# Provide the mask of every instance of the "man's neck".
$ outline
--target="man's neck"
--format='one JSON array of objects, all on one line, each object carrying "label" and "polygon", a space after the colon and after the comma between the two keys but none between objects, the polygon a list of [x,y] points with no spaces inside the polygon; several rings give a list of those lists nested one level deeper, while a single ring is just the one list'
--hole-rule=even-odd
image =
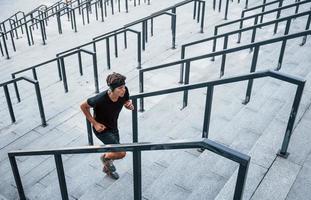
[{"label": "man's neck", "polygon": [[118,101],[118,99],[119,97],[115,95],[114,94],[113,92],[109,90],[108,93],[109,98],[114,102]]}]

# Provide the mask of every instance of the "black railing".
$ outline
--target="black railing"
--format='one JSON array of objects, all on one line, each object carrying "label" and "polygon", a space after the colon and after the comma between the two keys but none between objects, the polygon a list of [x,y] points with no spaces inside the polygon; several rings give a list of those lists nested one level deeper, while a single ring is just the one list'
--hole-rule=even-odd
[{"label": "black railing", "polygon": [[[84,47],[89,45],[93,45],[94,52],[93,52],[93,64],[96,68],[94,67],[94,77],[95,77],[94,81],[96,85],[97,81],[97,77],[95,71],[97,72],[96,43],[95,43],[99,41],[106,40],[107,56],[108,65],[108,69],[110,69],[110,56],[109,37],[114,37],[115,47],[115,53],[116,57],[118,56],[117,41],[117,35],[122,33],[126,36],[126,32],[131,32],[137,35],[137,53],[138,67],[136,68],[141,68],[141,44],[142,38],[140,32],[127,28],[134,25],[163,14],[167,14],[166,10],[170,10],[173,9],[176,13],[176,8],[189,3],[198,0],[186,0],[168,8],[160,11],[148,17],[140,19],[117,30],[117,32],[110,32],[100,36],[96,39],[92,41],[79,46],[60,53],[56,55],[56,58],[52,59],[22,70],[20,70],[11,74],[12,78],[16,78],[16,75],[30,70],[34,71],[38,68],[45,65],[53,62],[57,62],[59,77],[60,80],[65,80],[64,83],[65,92],[68,92],[67,78],[65,70],[62,70],[63,66],[64,66],[62,57],[73,54],[78,53]],[[20,102],[20,96],[18,90],[17,84],[14,84],[17,98]],[[95,85],[95,89],[96,93],[98,90],[98,86]],[[81,66],[80,58],[78,55],[79,62],[79,66]],[[127,43],[125,38],[125,48],[127,47]],[[202,12],[202,20],[204,17],[204,12]],[[202,10],[204,10],[206,6],[202,6]],[[37,79],[37,75],[34,75],[34,79]],[[175,42],[175,39],[171,40]],[[65,72],[63,75],[62,72],[63,71]],[[204,5],[206,4],[201,4]],[[176,15],[171,15],[174,16]]]},{"label": "black railing", "polygon": [[34,80],[24,76],[23,77],[19,77],[17,78],[6,82],[0,83],[0,87],[3,87],[9,111],[12,123],[16,122],[16,120],[15,116],[11,99],[9,92],[8,85],[12,84],[16,84],[19,81],[25,81],[30,83],[34,85],[37,99],[38,106],[40,114],[42,126],[46,126],[47,125],[42,100],[39,83],[37,80]]},{"label": "black railing", "polygon": [[[211,41],[213,42],[212,49],[213,54],[216,50],[216,44],[217,40],[224,38],[223,49],[224,50],[228,49],[228,42],[229,36],[231,36],[237,34],[241,35],[244,32],[248,31],[252,31],[251,42],[252,43],[254,43],[256,38],[256,30],[265,26],[267,26],[275,24],[286,21],[286,26],[285,28],[284,35],[288,35],[290,29],[291,23],[292,20],[296,18],[301,17],[308,16],[308,18],[306,24],[305,30],[309,30],[310,26],[311,18],[311,11],[308,11],[304,12],[270,21],[241,29],[218,35],[200,40],[192,42],[185,44],[182,45],[181,52],[181,59],[184,59],[186,54],[186,48],[190,46],[193,46],[197,44],[202,44],[202,43]],[[277,69],[280,69],[282,64],[287,39],[284,39],[282,45]],[[224,72],[226,56],[226,54],[223,54],[222,57],[223,61],[222,62],[222,69],[219,77],[223,76]],[[181,64],[180,75],[180,83],[184,82],[183,81],[184,71],[184,63]],[[307,37],[305,36],[309,34],[303,34],[303,40],[301,44],[302,45],[304,45],[306,41]],[[266,44],[268,43],[264,41],[263,43],[255,43],[260,46],[262,45],[260,44]],[[271,42],[274,43],[273,41],[280,41],[277,39],[275,40],[266,40]],[[252,50],[256,45],[251,45],[250,49]],[[214,61],[214,56],[210,58]],[[306,32],[301,32],[304,33]]]},{"label": "black railing", "polygon": [[[250,88],[249,86],[253,84],[253,80],[256,79],[266,77],[270,77],[296,85],[297,85],[297,88],[293,104],[290,113],[281,149],[278,154],[279,156],[287,157],[288,155],[287,149],[289,144],[299,106],[303,91],[305,83],[303,79],[282,73],[269,70],[268,71],[256,72],[252,72],[249,74],[237,76],[214,80],[206,82],[189,85],[184,86],[163,90],[135,95],[130,97],[133,101],[133,104],[136,108],[138,98],[140,101],[140,111],[144,111],[143,104],[143,98],[167,94],[179,92],[183,92],[183,107],[187,106],[188,100],[188,91],[191,90],[201,88],[207,88],[207,93],[206,97],[204,119],[202,135],[203,138],[208,138],[209,129],[211,116],[211,110],[213,98],[213,93],[215,86],[244,81],[248,81],[248,87],[246,93],[246,98],[248,102],[250,99]],[[187,76],[189,81],[190,65],[191,61],[198,60],[197,58],[190,58],[192,59],[182,60],[174,63],[174,65],[178,65],[182,62],[186,62]],[[142,75],[144,71],[148,71],[148,69],[141,69],[140,72],[140,87],[143,87],[143,77]],[[173,65],[168,64],[159,66],[156,68],[162,68],[171,66]],[[255,63],[254,59],[252,63]]]},{"label": "black railing", "polygon": [[[303,0],[305,1],[298,2],[291,4],[283,6],[282,1],[280,1],[279,7],[275,9],[270,10],[260,13],[248,16],[247,17],[243,16],[243,11],[240,19],[234,20],[224,23],[220,24],[215,26],[214,32],[214,36],[215,36],[219,33],[219,29],[222,27],[225,27],[230,25],[237,24],[239,25],[239,29],[242,29],[244,21],[250,20],[254,20],[254,25],[257,25],[262,23],[263,21],[263,17],[268,15],[271,14],[275,14],[276,12],[276,19],[279,19],[282,11],[288,9],[290,9],[296,7],[294,14],[296,14],[298,13],[298,9],[300,6],[311,2],[311,0]],[[275,24],[274,33],[276,33],[278,28],[278,23]],[[241,35],[239,35],[239,39],[238,42],[239,42]],[[260,22],[259,20],[260,17]]]},{"label": "black railing", "polygon": [[[77,50],[67,53],[68,54],[58,55],[57,57],[28,68],[15,72],[11,74],[13,80],[15,79],[17,74],[20,74],[31,70],[33,74],[33,79],[38,80],[37,74],[36,70],[39,68],[51,63],[56,62],[57,64],[57,68],[60,82],[61,81],[63,81],[65,94],[66,93],[68,92],[68,84],[64,59],[67,57],[74,55],[78,55],[79,68],[79,72],[82,77],[83,73],[83,67],[81,53],[85,53],[92,56],[93,66],[94,77],[95,93],[99,93],[98,75],[97,60],[96,53],[83,49],[77,49]],[[14,86],[18,102],[22,101],[21,100],[18,88],[17,83],[14,83]]]},{"label": "black railing", "polygon": [[[149,16],[135,21],[131,23],[127,24],[122,27],[104,34],[94,37],[92,41],[67,50],[62,52],[56,55],[59,55],[73,51],[79,48],[87,46],[92,45],[95,53],[96,51],[96,43],[104,40],[106,43],[107,65],[107,69],[111,69],[111,64],[109,39],[112,38],[114,39],[115,53],[115,57],[118,57],[118,39],[117,35],[124,33],[124,47],[127,48],[127,31],[133,32],[138,35],[139,40],[137,40],[137,47],[138,45],[137,51],[138,69],[141,68],[141,49],[145,51],[145,45],[148,41],[148,22],[150,19],[151,25],[151,37],[153,34],[153,22],[154,18],[164,15],[168,15],[171,16],[172,43],[172,48],[174,49],[176,45],[176,9],[181,6],[188,4],[192,2],[197,2],[201,5],[200,9],[194,11],[194,16],[197,16],[197,20],[198,24],[201,20],[200,31],[203,32],[204,25],[205,7],[205,2],[200,0],[186,0],[162,10],[152,14]],[[142,24],[142,32],[132,30],[131,27],[138,24]],[[171,13],[168,12],[171,11]]]},{"label": "black railing", "polygon": [[[282,7],[283,3],[283,0],[277,0],[269,2],[266,1],[268,0],[263,0],[263,3],[260,5],[249,8],[242,10],[241,14],[241,18],[244,18],[246,15],[246,13],[256,10],[260,10],[261,13],[264,13],[265,12],[267,7],[273,5],[273,6],[277,4],[278,8]],[[263,21],[263,16],[262,14],[260,21],[261,24]],[[297,12],[295,13],[298,13],[298,9]]]},{"label": "black railing", "polygon": [[[8,38],[8,34],[10,35],[11,39],[12,46],[14,51],[16,51],[14,40],[14,32],[18,39],[18,29],[21,29],[23,35],[23,27],[26,29],[28,44],[30,46],[34,44],[34,42],[32,30],[34,30],[34,26],[38,29],[39,25],[40,27],[43,44],[44,45],[46,44],[47,36],[46,31],[47,21],[52,17],[56,16],[58,32],[62,35],[62,27],[61,16],[67,16],[69,21],[71,21],[71,28],[77,33],[77,27],[75,10],[79,10],[79,14],[82,14],[83,26],[85,23],[85,17],[84,10],[86,10],[87,23],[89,23],[90,16],[89,16],[92,11],[92,7],[93,5],[96,15],[96,20],[98,20],[98,8],[100,8],[102,21],[104,21],[104,10],[103,6],[105,6],[105,16],[107,16],[106,5],[107,7],[108,0],[86,0],[82,2],[78,0],[78,6],[72,8],[72,4],[66,4],[62,2],[59,2],[49,7],[42,5],[32,11],[26,15],[24,15],[22,19],[19,19],[16,21],[10,18],[5,21],[9,21],[11,28],[9,31],[5,26],[3,21],[2,25],[2,29],[0,23],[0,31],[3,31],[2,37]],[[7,59],[9,59],[9,55],[7,46],[5,40],[3,39]],[[128,0],[126,0],[126,10],[128,13]],[[43,6],[45,6],[44,12],[38,9]],[[111,1],[112,13],[114,13],[113,8],[113,1]],[[33,14],[37,11],[38,15],[35,18]],[[4,54],[0,42],[1,52],[4,57]],[[118,1],[119,9],[120,7],[120,1]],[[150,4],[150,0],[148,0],[148,4]],[[48,11],[52,11],[50,15]],[[30,15],[30,19],[26,18]],[[136,0],[134,2],[136,7]],[[137,3],[140,4],[140,1]],[[20,21],[23,19],[23,22]],[[71,2],[73,3],[77,1]],[[62,5],[62,7],[59,6]],[[31,23],[31,25],[28,24]]]},{"label": "black railing", "polygon": [[96,52],[92,52],[84,49],[78,49],[78,50],[62,55],[56,57],[59,59],[57,59],[59,75],[61,74],[63,76],[59,79],[62,80],[63,80],[64,88],[66,94],[68,91],[68,86],[66,72],[64,60],[64,58],[76,54],[78,55],[79,66],[79,70],[81,77],[83,74],[82,59],[81,54],[82,52],[88,54],[92,56],[93,62],[94,79],[95,89],[95,93],[97,93],[99,92],[98,75],[97,60],[96,56]]},{"label": "black railing", "polygon": [[[152,71],[165,68],[174,67],[178,65],[185,65],[185,77],[182,78],[184,84],[189,84],[191,64],[191,62],[209,58],[213,58],[216,56],[222,56],[220,72],[220,75],[223,76],[225,72],[226,56],[228,54],[237,52],[253,48],[255,49],[253,53],[252,64],[251,62],[250,71],[251,73],[256,71],[258,57],[260,48],[265,45],[270,45],[275,43],[282,42],[280,53],[277,66],[274,70],[280,70],[282,65],[286,44],[288,40],[297,38],[302,37],[306,38],[306,36],[311,34],[311,30],[307,30],[309,31],[305,31],[298,33],[292,34],[271,39],[246,45],[236,47],[215,52],[198,56],[180,60],[152,67],[141,69],[139,72],[139,90],[141,93],[144,92],[144,73],[148,71]],[[250,99],[252,88],[252,81],[249,81],[248,84],[246,96],[244,101],[244,105],[248,103]],[[187,91],[184,96],[183,105],[184,107],[187,106],[187,102],[188,96]],[[140,111],[144,111],[144,102],[142,97],[140,100]]]},{"label": "black railing", "polygon": [[[229,4],[230,0],[224,0],[226,1],[225,8],[224,19],[227,20],[228,18]],[[218,12],[221,12],[222,6],[222,0],[219,0],[218,3]],[[216,0],[213,0],[213,10],[216,10]],[[246,0],[245,3],[245,8],[249,7],[248,6],[248,0]],[[236,1],[239,3],[240,3],[240,0]],[[232,2],[234,1],[232,0],[231,0]]]},{"label": "black railing", "polygon": [[133,137],[133,144],[124,144],[104,146],[97,146],[77,147],[56,149],[40,150],[18,151],[12,151],[8,153],[9,158],[20,200],[26,200],[26,197],[17,165],[16,157],[21,156],[29,156],[52,155],[54,156],[58,178],[62,199],[65,200],[69,200],[62,158],[62,155],[71,154],[101,153],[104,152],[113,152],[128,151],[133,152],[133,184],[134,200],[142,200],[142,166],[141,152],[144,151],[167,150],[180,149],[186,149],[203,148],[235,162],[239,164],[238,172],[233,199],[238,200],[242,199],[249,165],[250,161],[250,157],[237,151],[231,149],[225,146],[207,139],[196,141],[185,141],[187,140],[165,143],[137,143]]}]

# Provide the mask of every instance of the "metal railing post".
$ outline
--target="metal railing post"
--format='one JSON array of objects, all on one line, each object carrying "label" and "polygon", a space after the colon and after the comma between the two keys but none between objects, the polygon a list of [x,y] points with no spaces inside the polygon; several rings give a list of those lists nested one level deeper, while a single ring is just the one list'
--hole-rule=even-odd
[{"label": "metal railing post", "polygon": [[84,9],[83,8],[81,9],[82,15],[82,20],[84,26],[85,24],[85,20],[84,13]]},{"label": "metal railing post", "polygon": [[[179,83],[182,84],[184,79],[184,63],[181,63],[180,70],[180,74]],[[181,59],[184,59],[185,57],[185,49],[186,47],[182,45],[181,52]]]},{"label": "metal railing post", "polygon": [[206,5],[204,0],[202,3],[202,8],[201,21],[201,25],[200,29],[201,27],[200,33],[204,33],[204,23],[205,15],[205,11]]},{"label": "metal railing post", "polygon": [[120,0],[118,0],[118,11],[121,12],[120,4]]},{"label": "metal railing post", "polygon": [[113,0],[111,0],[111,7],[112,15],[114,15],[114,5]]},{"label": "metal railing post", "polygon": [[[136,200],[141,200],[142,198],[142,187],[141,160],[141,152],[137,150],[136,150],[134,151],[133,152],[133,180],[134,186],[133,184],[134,198]],[[137,99],[133,99],[132,101],[133,103],[134,109],[132,112],[132,121],[133,139],[133,143],[137,143],[138,141],[138,125],[137,106]]]},{"label": "metal railing post", "polygon": [[127,49],[127,31],[124,31],[124,48]]},{"label": "metal railing post", "polygon": [[145,25],[145,42],[148,43],[148,19],[144,21]]},{"label": "metal railing post", "polygon": [[193,15],[193,18],[195,21],[196,17],[197,3],[197,0],[194,1]]},{"label": "metal railing post", "polygon": [[287,157],[289,154],[287,151],[290,140],[294,127],[295,121],[300,103],[303,92],[304,86],[305,86],[305,82],[302,82],[304,83],[298,85],[297,88],[294,101],[292,106],[291,111],[288,122],[281,148],[278,153],[279,156],[287,158]]},{"label": "metal railing post", "polygon": [[214,87],[213,85],[207,87],[206,101],[205,104],[204,121],[203,125],[202,138],[208,138],[209,129],[211,116],[212,106],[213,95]]},{"label": "metal railing post", "polygon": [[98,7],[97,9],[98,5],[97,7],[98,2],[96,0],[95,5],[95,14],[97,22],[98,20]]},{"label": "metal railing post", "polygon": [[[223,54],[222,57],[221,65],[220,74],[220,78],[224,75],[226,60],[226,55],[228,54]],[[223,50],[226,50],[228,45],[228,36],[227,34],[224,38],[224,41]]]},{"label": "metal railing post", "polygon": [[89,15],[90,15],[89,11],[90,13],[89,8],[89,3],[87,3],[86,6],[86,11],[87,17],[86,15],[87,19],[87,23],[89,24],[90,22]]},{"label": "metal railing post", "polygon": [[172,12],[174,15],[172,15],[172,22],[171,20],[172,26],[172,49],[176,49],[176,8],[174,8],[173,7]]},{"label": "metal railing post", "polygon": [[107,37],[106,40],[106,48],[107,62],[107,67],[109,71],[111,68],[110,53],[110,46],[109,37]]},{"label": "metal railing post", "polygon": [[41,122],[43,127],[47,126],[44,110],[42,99],[41,93],[40,90],[39,82],[36,82],[35,84],[35,88],[37,100],[38,105],[41,119]]},{"label": "metal railing post", "polygon": [[[217,39],[216,37],[214,40],[213,38],[213,41],[212,52],[215,52],[216,51]],[[214,36],[217,36],[218,32],[218,30],[217,26],[215,26],[214,31]],[[211,59],[211,61],[214,61],[215,59],[214,55]]]},{"label": "metal railing post", "polygon": [[6,43],[5,34],[2,33],[3,44],[6,56],[7,59],[11,59],[10,58],[8,51],[7,44]]},{"label": "metal railing post", "polygon": [[[299,5],[297,5],[295,10],[295,14],[297,14],[299,10]],[[295,2],[301,2],[299,1],[301,0],[297,1]]]},{"label": "metal railing post", "polygon": [[57,67],[59,79],[61,82],[62,80],[61,66],[60,59],[57,55]]},{"label": "metal railing post", "polygon": [[103,23],[104,21],[104,17],[103,4],[103,0],[100,0],[100,5],[101,15],[101,19]]},{"label": "metal railing post", "polygon": [[15,43],[13,37],[13,33],[11,29],[10,31],[9,31],[12,45],[14,52],[16,52],[16,48]]},{"label": "metal railing post", "polygon": [[137,69],[141,69],[142,54],[141,49],[142,48],[141,45],[141,34],[139,31],[137,34],[137,47],[138,51],[137,52],[137,56],[138,64]]},{"label": "metal railing post", "polygon": [[[311,21],[311,13],[308,17],[308,20],[307,21],[305,30],[309,30]],[[307,38],[307,34],[305,37],[304,35],[301,43],[300,46],[303,46],[306,42]]]},{"label": "metal railing post", "polygon": [[128,13],[128,0],[125,0],[125,5],[126,13]]},{"label": "metal railing post", "polygon": [[62,28],[60,16],[60,12],[58,12],[56,13],[57,19],[57,21],[59,34],[62,34]]},{"label": "metal railing post", "polygon": [[219,0],[219,3],[218,12],[221,12],[222,0]]},{"label": "metal railing post", "polygon": [[16,159],[13,155],[12,157],[9,153],[9,159],[10,163],[14,178],[18,192],[20,200],[26,200],[26,198],[23,187],[21,180],[21,179],[17,165],[16,160]]},{"label": "metal railing post", "polygon": [[[257,29],[258,28],[254,27],[252,32],[251,43],[254,43],[256,35],[256,31]],[[254,21],[254,25],[257,25],[258,21],[258,16],[256,16]],[[254,49],[250,48],[250,52]]]},{"label": "metal railing post", "polygon": [[233,199],[242,199],[243,195],[244,188],[246,181],[247,175],[249,164],[249,162],[245,163],[247,164],[241,164],[240,162],[238,173],[236,182],[234,195]]},{"label": "metal railing post", "polygon": [[33,79],[34,78],[36,80],[38,80],[36,70],[36,68],[32,68]]},{"label": "metal railing post", "polygon": [[[190,72],[190,61],[186,61],[185,72],[185,76],[184,85],[188,85],[189,84]],[[185,108],[187,106],[188,102],[188,90],[185,90],[183,96],[183,107],[181,108]]]},{"label": "metal railing post", "polygon": [[225,20],[229,19],[227,18],[229,6],[229,0],[226,0],[225,14],[224,20]]},{"label": "metal railing post", "polygon": [[118,58],[118,45],[117,38],[117,34],[114,34],[114,41],[115,53],[115,57]]},{"label": "metal railing post", "polygon": [[94,145],[92,131],[92,126],[90,122],[86,119],[86,123],[88,136],[88,144],[90,145]]},{"label": "metal railing post", "polygon": [[104,1],[104,5],[105,17],[107,17],[107,2],[109,1]]},{"label": "metal railing post", "polygon": [[[261,15],[260,22],[261,24],[263,21],[263,19],[264,15]],[[262,13],[265,12],[265,6],[263,6],[261,11]],[[265,2],[268,0],[263,0],[263,5],[267,3]]]},{"label": "metal railing post", "polygon": [[92,58],[93,56],[93,63],[94,75],[95,89],[95,93],[99,93],[99,89],[98,76],[97,60],[96,53],[93,53]]},{"label": "metal railing post", "polygon": [[79,70],[81,77],[83,74],[82,60],[81,54],[81,51],[79,48],[78,52],[78,56]]},{"label": "metal railing post", "polygon": [[62,159],[61,154],[54,154],[54,157],[57,171],[59,183],[62,199],[63,200],[68,200],[68,194],[67,189],[65,176],[64,171]]},{"label": "metal railing post", "polygon": [[1,42],[0,40],[0,45],[1,55],[4,56],[4,54]]},{"label": "metal railing post", "polygon": [[65,93],[69,92],[68,91],[68,85],[67,81],[66,72],[64,60],[64,57],[60,57],[60,64],[62,77],[64,88]]},{"label": "metal railing post", "polygon": [[[15,80],[13,84],[14,86],[15,92],[17,100],[17,102],[20,102],[21,101],[19,92],[18,88],[17,83]],[[12,79],[15,79],[15,74],[10,75],[12,76]]]},{"label": "metal railing post", "polygon": [[41,34],[43,45],[47,44],[45,43],[45,39],[44,30],[43,31],[44,27],[44,24],[41,24],[45,22],[40,20],[39,22],[40,26]]},{"label": "metal railing post", "polygon": [[[284,55],[287,42],[287,41],[285,38],[282,42],[280,53],[279,57],[278,62],[277,68],[274,70],[280,70],[283,62]],[[291,19],[288,19],[286,25],[284,35],[288,35],[290,28],[291,23]]]},{"label": "metal railing post", "polygon": [[[144,74],[143,74],[144,72],[140,70],[139,71],[139,92],[142,93],[144,92]],[[142,98],[139,99],[140,103],[140,107],[139,112],[144,112],[144,99]]]},{"label": "metal railing post", "polygon": [[[251,66],[250,73],[252,73],[256,71],[256,69],[258,58],[260,47],[261,46],[256,46],[253,53],[252,63]],[[250,101],[250,100],[252,88],[253,83],[253,79],[250,79],[248,82],[246,94],[245,100],[241,103],[246,104]]]},{"label": "metal railing post", "polygon": [[30,28],[34,26],[32,25],[30,25],[29,28],[30,33],[30,37],[32,45],[34,45],[33,33],[32,32],[33,29]]},{"label": "metal railing post", "polygon": [[197,16],[197,23],[199,23],[200,19],[201,5],[201,1],[198,1],[198,5]]},{"label": "metal railing post", "polygon": [[145,49],[145,33],[146,35],[145,30],[145,24],[143,20],[142,25],[142,48],[143,52]]},{"label": "metal railing post", "polygon": [[74,31],[77,32],[76,18],[75,9],[74,9],[70,12],[72,12],[73,20],[74,27]]},{"label": "metal railing post", "polygon": [[[242,32],[239,32],[238,34],[238,38],[237,43],[240,43],[241,41]],[[243,28],[243,20],[240,21],[239,30]],[[244,13],[242,10],[241,18],[244,18],[245,11]]]},{"label": "metal railing post", "polygon": [[13,108],[9,92],[8,87],[9,86],[5,85],[3,87],[5,96],[6,98],[7,103],[11,119],[12,123],[16,122],[16,118],[15,117]]},{"label": "metal railing post", "polygon": [[[278,22],[276,22],[275,25],[274,30],[274,34],[278,33],[277,32],[278,26]],[[281,12],[279,9],[277,13],[276,19],[279,19]],[[283,1],[281,0],[279,3],[279,8],[282,7]]]}]

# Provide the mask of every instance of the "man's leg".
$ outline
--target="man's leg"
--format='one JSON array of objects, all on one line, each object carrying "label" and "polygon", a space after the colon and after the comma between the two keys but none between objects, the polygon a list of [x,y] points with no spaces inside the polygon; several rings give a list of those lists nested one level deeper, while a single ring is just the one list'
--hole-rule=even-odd
[{"label": "man's leg", "polygon": [[[103,154],[100,158],[104,166],[103,165],[103,170],[106,174],[115,179],[118,179],[119,177],[119,176],[113,163],[114,160],[121,159],[126,156],[126,152],[110,152]],[[116,133],[110,132],[105,132],[103,133],[99,133],[95,134],[103,143],[107,145],[110,144],[119,144],[119,136],[117,132]]]},{"label": "man's leg", "polygon": [[126,156],[126,152],[109,152],[102,155],[105,155],[105,158],[113,160],[116,160],[124,158]]}]

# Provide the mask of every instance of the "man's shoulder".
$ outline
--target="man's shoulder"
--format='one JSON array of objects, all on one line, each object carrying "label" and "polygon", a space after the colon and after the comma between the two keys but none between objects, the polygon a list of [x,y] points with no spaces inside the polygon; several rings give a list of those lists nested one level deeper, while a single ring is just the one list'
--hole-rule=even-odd
[{"label": "man's shoulder", "polygon": [[94,96],[93,96],[88,99],[100,100],[105,99],[105,98],[107,95],[107,90],[106,90],[104,91],[103,91],[99,93]]}]

